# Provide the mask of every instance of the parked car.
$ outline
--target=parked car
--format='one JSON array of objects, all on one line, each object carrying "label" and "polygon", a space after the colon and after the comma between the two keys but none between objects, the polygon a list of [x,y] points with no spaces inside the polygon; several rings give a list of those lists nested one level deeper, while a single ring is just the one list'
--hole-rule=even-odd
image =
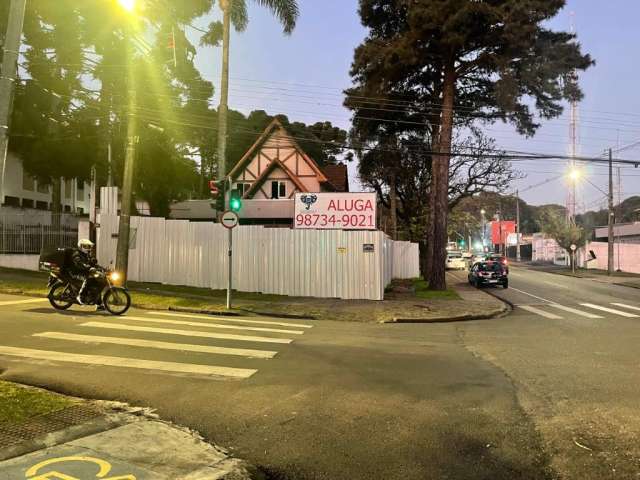
[{"label": "parked car", "polygon": [[486,256],[486,261],[498,262],[499,263],[505,267],[507,273],[509,273],[508,261],[507,257],[504,256],[499,254],[490,254]]},{"label": "parked car", "polygon": [[447,254],[446,269],[457,270],[463,270],[467,268],[467,262],[460,251],[449,251]]},{"label": "parked car", "polygon": [[477,288],[487,285],[503,286],[504,289],[508,288],[508,272],[505,267],[500,262],[488,261],[476,263],[469,272],[468,277],[469,283]]}]

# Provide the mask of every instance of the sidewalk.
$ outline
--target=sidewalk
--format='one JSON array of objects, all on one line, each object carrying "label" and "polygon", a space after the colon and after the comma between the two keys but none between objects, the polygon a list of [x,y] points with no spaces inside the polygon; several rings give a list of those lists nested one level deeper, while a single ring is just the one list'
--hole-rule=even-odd
[{"label": "sidewalk", "polygon": [[[0,422],[0,480],[26,479],[41,480],[48,479],[117,478],[121,480],[246,480],[252,478],[251,468],[243,461],[233,458],[225,451],[206,442],[195,432],[161,421],[150,411],[112,402],[92,402],[64,397],[37,389],[10,384],[14,389],[35,392],[40,399],[67,401],[67,407],[17,422]],[[0,407],[6,403],[0,399]]]},{"label": "sidewalk", "polygon": [[[429,291],[423,282],[416,280],[398,281],[388,288],[383,301],[349,300],[280,296],[252,293],[234,292],[234,309],[230,312],[225,310],[226,292],[197,288],[129,282],[134,307],[148,309],[171,310],[222,315],[260,315],[277,317],[374,323],[401,321],[450,321],[492,317],[505,312],[507,308],[502,302],[489,294],[472,289],[466,283],[466,273],[460,272],[454,277],[448,274],[449,290],[442,292]],[[4,269],[0,269],[0,293],[7,293],[40,296],[46,296],[46,276],[38,273]]]}]

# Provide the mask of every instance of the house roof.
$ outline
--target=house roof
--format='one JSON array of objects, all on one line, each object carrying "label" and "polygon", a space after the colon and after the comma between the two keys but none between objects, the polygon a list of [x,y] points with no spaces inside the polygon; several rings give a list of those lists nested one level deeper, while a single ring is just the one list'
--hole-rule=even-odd
[{"label": "house roof", "polygon": [[[244,155],[228,175],[233,179],[237,178],[240,174],[248,165],[265,142],[277,129],[281,129],[291,143],[303,157],[315,173],[319,182],[323,183],[328,182],[328,179],[315,161],[307,155],[278,119],[275,117],[265,130],[251,147]],[[287,174],[294,178],[292,172],[288,171]]]},{"label": "house roof", "polygon": [[348,172],[346,164],[341,163],[333,165],[327,165],[323,167],[323,171],[327,178],[330,183],[334,186],[336,191],[341,192],[349,192]]}]

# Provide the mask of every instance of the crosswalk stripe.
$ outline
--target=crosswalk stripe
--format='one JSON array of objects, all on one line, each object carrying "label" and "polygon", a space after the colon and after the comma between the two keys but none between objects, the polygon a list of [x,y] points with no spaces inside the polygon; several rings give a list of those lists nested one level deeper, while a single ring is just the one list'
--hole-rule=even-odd
[{"label": "crosswalk stripe", "polygon": [[517,307],[521,308],[530,312],[546,318],[553,319],[561,319],[563,318],[559,316],[552,313],[547,312],[532,306],[526,305],[517,305]]},{"label": "crosswalk stripe", "polygon": [[268,351],[248,349],[240,349],[199,345],[174,343],[127,338],[110,337],[87,335],[71,334],[59,332],[44,332],[34,334],[35,337],[90,343],[104,343],[169,350],[173,350],[239,356],[250,358],[258,358],[267,359],[275,357],[278,352],[272,351]]},{"label": "crosswalk stripe", "polygon": [[166,334],[174,335],[209,338],[243,341],[261,343],[269,343],[288,344],[292,342],[292,339],[251,336],[218,333],[198,331],[194,331],[171,329],[147,327],[103,322],[88,322],[79,325],[85,327],[102,328],[111,329],[142,332]]},{"label": "crosswalk stripe", "polygon": [[21,348],[0,346],[0,355],[4,355],[30,359],[104,366],[108,366],[160,371],[167,372],[192,374],[240,379],[250,378],[258,370],[204,365],[145,360],[131,358],[69,353]]},{"label": "crosswalk stripe", "polygon": [[621,303],[610,303],[615,306],[616,306],[633,310],[640,311],[640,307],[633,306]]},{"label": "crosswalk stripe", "polygon": [[6,306],[15,305],[26,304],[44,302],[48,301],[48,299],[44,298],[39,298],[35,299],[20,300],[4,301],[0,301],[0,306]]},{"label": "crosswalk stripe", "polygon": [[625,317],[632,318],[636,318],[640,317],[640,315],[630,313],[614,309],[593,304],[587,303],[583,303],[580,305],[595,309],[603,311]]},{"label": "crosswalk stripe", "polygon": [[223,329],[241,330],[272,333],[279,333],[295,335],[301,335],[305,333],[302,331],[279,329],[275,329],[260,327],[254,327],[231,325],[225,325],[214,323],[195,322],[175,320],[171,320],[132,316],[125,316],[126,320],[142,321],[143,322],[168,324],[190,326]]},{"label": "crosswalk stripe", "polygon": [[592,319],[601,319],[604,317],[597,315],[593,314],[589,312],[587,312],[569,307],[562,305],[553,303],[548,305],[549,306],[581,316]]},{"label": "crosswalk stripe", "polygon": [[301,328],[313,328],[313,325],[284,322],[274,321],[250,320],[243,317],[227,317],[207,315],[173,313],[156,311],[147,311],[148,314],[174,317],[216,320],[217,321],[227,321],[232,322],[262,325],[273,325],[290,327]]}]

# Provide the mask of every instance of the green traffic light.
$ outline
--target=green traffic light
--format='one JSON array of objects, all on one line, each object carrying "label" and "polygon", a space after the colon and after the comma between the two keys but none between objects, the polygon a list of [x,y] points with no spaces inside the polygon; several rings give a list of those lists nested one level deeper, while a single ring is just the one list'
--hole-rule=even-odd
[{"label": "green traffic light", "polygon": [[229,204],[231,210],[237,213],[241,210],[242,206],[242,202],[241,197],[238,191],[239,190],[233,190],[231,193],[230,197]]}]

